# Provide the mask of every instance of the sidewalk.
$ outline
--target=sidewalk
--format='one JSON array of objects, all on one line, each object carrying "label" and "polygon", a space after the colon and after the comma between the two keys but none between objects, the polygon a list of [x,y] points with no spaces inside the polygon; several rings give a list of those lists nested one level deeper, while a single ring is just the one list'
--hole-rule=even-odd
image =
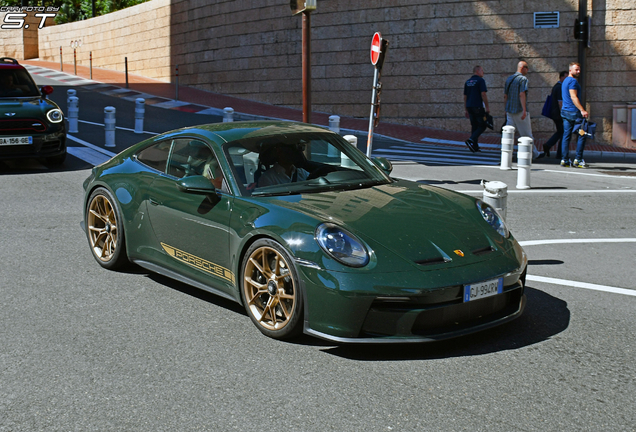
[{"label": "sidewalk", "polygon": [[[221,109],[231,106],[235,112],[235,118],[240,119],[260,118],[260,117],[298,121],[302,121],[302,111],[295,109],[262,103],[183,86],[179,86],[179,101],[172,104],[172,109],[193,112],[198,112],[213,109],[222,115]],[[435,143],[441,145],[462,145],[469,135],[468,131],[464,132],[456,132],[422,127],[381,122],[373,132],[379,135],[414,143]],[[163,101],[174,101],[176,93],[175,85],[137,75],[128,74],[128,90],[155,96],[157,100],[145,102],[148,104]],[[586,155],[597,157],[621,157],[636,158],[636,150],[603,145],[591,141],[586,144]],[[124,72],[93,68],[93,81],[123,88],[127,86]],[[369,126],[368,118],[360,119],[340,116],[340,129],[358,131],[366,136]],[[480,139],[480,146],[486,148],[500,148],[501,137],[497,134],[484,134]],[[21,61],[21,63],[60,71],[60,64],[55,62],[32,60]],[[330,114],[315,112],[311,113],[311,123],[327,126]],[[89,67],[77,65],[77,76],[90,80]],[[63,71],[73,76],[74,68],[73,64],[64,64]],[[541,153],[545,139],[537,139],[534,144]],[[575,150],[576,140],[572,139],[571,150]]]}]

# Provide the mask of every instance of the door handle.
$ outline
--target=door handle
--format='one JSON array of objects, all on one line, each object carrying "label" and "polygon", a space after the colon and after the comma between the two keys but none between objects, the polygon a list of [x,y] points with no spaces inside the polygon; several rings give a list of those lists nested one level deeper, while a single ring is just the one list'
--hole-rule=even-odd
[{"label": "door handle", "polygon": [[161,203],[152,198],[149,199],[151,205],[157,206]]}]

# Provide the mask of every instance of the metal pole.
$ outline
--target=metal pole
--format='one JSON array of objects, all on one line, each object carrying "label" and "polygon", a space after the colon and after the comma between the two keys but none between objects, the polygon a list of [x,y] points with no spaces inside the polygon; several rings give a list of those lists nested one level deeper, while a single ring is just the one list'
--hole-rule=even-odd
[{"label": "metal pole", "polygon": [[375,107],[377,100],[377,90],[379,78],[379,72],[376,66],[374,74],[373,88],[371,106],[371,110],[369,124],[369,128],[367,144],[367,151],[366,153],[367,157],[371,157],[372,151],[372,146],[374,126],[374,121]]},{"label": "metal pole", "polygon": [[309,11],[303,11],[302,30],[302,65],[303,87],[303,122],[310,123],[311,119],[311,21],[310,17],[311,15]]},{"label": "metal pole", "polygon": [[77,75],[77,67],[76,52],[76,48],[74,48],[74,74]]},{"label": "metal pole", "polygon": [[92,66],[92,52],[91,50],[89,54],[90,77],[91,81],[93,79]]},{"label": "metal pole", "polygon": [[[581,87],[581,91],[579,98],[582,106],[585,107],[586,95],[586,80],[585,78],[587,73],[586,66],[586,55],[587,41],[579,38],[578,47],[578,62],[581,66],[582,71],[578,79],[578,82]],[[587,21],[587,0],[579,0],[579,13],[578,17],[581,29],[583,29],[583,23]],[[588,39],[590,36],[588,27]]]},{"label": "metal pole", "polygon": [[179,101],[179,66],[177,63],[176,68],[176,72],[175,91],[175,100]]},{"label": "metal pole", "polygon": [[62,46],[60,46],[60,70],[63,71],[63,61]]},{"label": "metal pole", "polygon": [[125,72],[126,88],[129,88],[128,73],[128,66],[127,57],[125,57]]}]

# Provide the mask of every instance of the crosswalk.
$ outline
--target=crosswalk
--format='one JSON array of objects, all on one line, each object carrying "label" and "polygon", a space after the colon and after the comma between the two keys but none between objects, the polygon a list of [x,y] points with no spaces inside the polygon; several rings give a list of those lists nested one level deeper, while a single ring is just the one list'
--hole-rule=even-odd
[{"label": "crosswalk", "polygon": [[465,145],[452,145],[444,146],[435,144],[403,143],[404,144],[393,145],[387,148],[373,150],[373,156],[378,157],[384,157],[391,161],[411,161],[427,165],[438,165],[469,166],[482,165],[491,166],[500,164],[501,157],[499,151],[483,151],[476,153],[471,153]]},{"label": "crosswalk", "polygon": [[23,65],[31,75],[34,75],[50,79],[56,80],[65,85],[76,86],[82,85],[93,84],[97,82],[88,79],[82,78],[78,76],[63,72],[32,65],[24,64]]}]

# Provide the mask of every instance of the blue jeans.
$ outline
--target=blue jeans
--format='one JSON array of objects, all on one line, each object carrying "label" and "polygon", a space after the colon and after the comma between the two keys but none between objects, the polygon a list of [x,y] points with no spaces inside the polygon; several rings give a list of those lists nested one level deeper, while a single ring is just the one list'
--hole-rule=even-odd
[{"label": "blue jeans", "polygon": [[[582,117],[579,111],[568,111],[562,110],[561,115],[563,119],[563,125],[562,154],[562,160],[568,160],[569,156],[569,146],[574,126],[577,119]],[[583,160],[583,153],[586,140],[586,135],[578,137],[575,160]]]}]

